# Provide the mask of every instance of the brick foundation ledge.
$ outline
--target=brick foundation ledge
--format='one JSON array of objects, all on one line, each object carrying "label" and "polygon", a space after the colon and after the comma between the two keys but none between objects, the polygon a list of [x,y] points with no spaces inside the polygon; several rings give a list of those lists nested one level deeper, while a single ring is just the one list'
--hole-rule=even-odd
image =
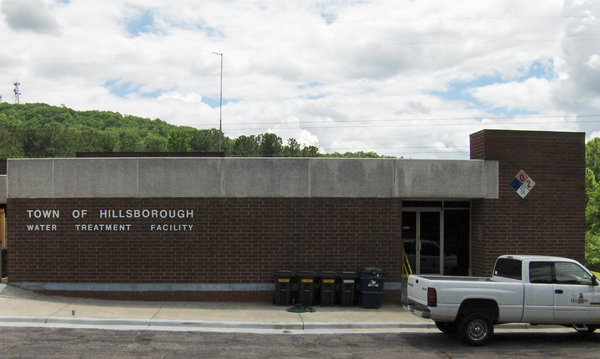
[{"label": "brick foundation ledge", "polygon": [[[24,282],[22,283],[9,283],[11,285],[35,292],[40,294],[71,297],[111,300],[144,301],[160,301],[235,302],[272,302],[274,295],[274,284],[147,284],[101,284],[79,283],[38,283]],[[401,289],[395,289],[395,283],[390,283],[392,288],[385,290],[382,298],[384,303],[400,303]],[[320,296],[316,292],[316,297]]]}]

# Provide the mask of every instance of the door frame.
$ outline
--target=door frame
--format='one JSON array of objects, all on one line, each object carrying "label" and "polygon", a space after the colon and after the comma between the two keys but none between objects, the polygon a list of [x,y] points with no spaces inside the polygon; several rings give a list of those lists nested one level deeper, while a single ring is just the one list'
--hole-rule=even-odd
[{"label": "door frame", "polygon": [[421,213],[425,212],[432,213],[439,213],[439,231],[440,235],[439,242],[440,251],[439,254],[439,264],[438,273],[433,273],[443,275],[444,263],[444,212],[442,208],[432,207],[434,208],[426,207],[419,208],[417,207],[411,207],[407,208],[403,208],[401,213],[416,212],[415,245],[415,268],[413,268],[414,274],[421,274],[421,267],[420,269],[421,262],[420,258],[421,246]]}]

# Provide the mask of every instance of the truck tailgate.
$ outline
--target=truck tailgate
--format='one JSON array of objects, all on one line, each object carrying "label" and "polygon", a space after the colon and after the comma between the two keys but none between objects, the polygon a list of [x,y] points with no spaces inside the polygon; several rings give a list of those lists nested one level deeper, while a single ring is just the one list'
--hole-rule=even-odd
[{"label": "truck tailgate", "polygon": [[410,275],[407,282],[407,298],[409,302],[413,302],[425,306],[427,305],[427,289],[430,283],[430,280],[421,276],[415,275]]},{"label": "truck tailgate", "polygon": [[486,277],[449,276],[431,275],[410,275],[407,282],[407,298],[415,302],[423,305],[427,305],[427,288],[431,286],[431,283],[436,281],[453,282],[491,282],[490,278]]}]

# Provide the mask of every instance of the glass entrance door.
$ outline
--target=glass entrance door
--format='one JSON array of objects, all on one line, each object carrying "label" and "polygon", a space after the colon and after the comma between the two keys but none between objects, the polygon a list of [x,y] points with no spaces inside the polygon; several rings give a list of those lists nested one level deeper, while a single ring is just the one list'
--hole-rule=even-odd
[{"label": "glass entrance door", "polygon": [[402,237],[404,248],[408,258],[413,274],[443,274],[443,258],[442,254],[443,247],[441,223],[442,223],[442,214],[441,210],[418,210],[402,212]]}]

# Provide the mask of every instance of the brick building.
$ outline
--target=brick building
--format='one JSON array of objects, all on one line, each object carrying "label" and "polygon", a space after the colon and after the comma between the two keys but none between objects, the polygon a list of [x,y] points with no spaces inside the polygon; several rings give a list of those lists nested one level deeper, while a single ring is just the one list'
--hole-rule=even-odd
[{"label": "brick building", "polygon": [[413,272],[484,276],[490,273],[495,257],[502,254],[541,254],[565,256],[584,261],[585,204],[585,134],[581,133],[486,130],[471,135],[471,160],[343,159],[299,158],[140,158],[8,159],[7,176],[0,176],[0,200],[7,212],[8,277],[11,284],[48,293],[118,299],[167,300],[271,300],[274,291],[273,274],[276,270],[342,271],[370,265],[386,269],[385,301],[400,301],[402,249],[406,250]]}]

